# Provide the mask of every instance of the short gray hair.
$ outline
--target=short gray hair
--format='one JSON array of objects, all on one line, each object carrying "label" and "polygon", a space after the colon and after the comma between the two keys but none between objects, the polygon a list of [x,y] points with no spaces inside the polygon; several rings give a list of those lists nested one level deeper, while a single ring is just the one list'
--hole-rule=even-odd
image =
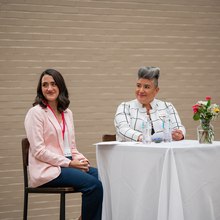
[{"label": "short gray hair", "polygon": [[160,73],[160,69],[155,67],[140,67],[138,70],[138,79],[142,78],[145,79],[150,79],[148,80],[153,79],[154,81],[154,85],[156,89],[158,86],[158,81]]}]

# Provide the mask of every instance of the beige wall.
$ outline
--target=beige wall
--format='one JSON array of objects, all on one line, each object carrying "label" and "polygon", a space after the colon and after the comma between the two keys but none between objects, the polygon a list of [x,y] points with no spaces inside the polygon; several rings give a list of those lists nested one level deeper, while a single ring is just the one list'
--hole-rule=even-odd
[{"label": "beige wall", "polygon": [[[123,101],[128,101],[135,98],[134,91],[137,69],[141,66],[156,66],[161,68],[161,76],[159,81],[160,91],[156,98],[172,102],[177,109],[187,130],[187,139],[196,139],[196,128],[199,123],[192,120],[192,105],[208,96],[212,97],[212,102],[220,104],[219,86],[220,82],[220,0],[214,0],[111,0],[107,1],[43,0],[0,0],[0,114],[0,219],[22,219],[23,197],[23,181],[21,161],[21,139],[26,136],[23,123],[25,115],[32,104],[35,97],[36,86],[40,74],[47,68],[54,68],[62,73],[68,85],[71,103],[70,108],[73,112],[76,132],[76,141],[79,151],[85,154],[90,160],[92,165],[96,167],[95,143],[101,141],[102,134],[109,133],[115,133],[113,122],[115,112],[118,105]],[[58,219],[59,207],[59,198],[55,196],[41,196],[35,195],[30,197],[29,204],[29,220],[45,219],[50,220]],[[81,199],[79,195],[67,195],[67,219],[74,219],[79,216]],[[220,119],[213,123],[216,132],[215,139],[220,141]]]}]

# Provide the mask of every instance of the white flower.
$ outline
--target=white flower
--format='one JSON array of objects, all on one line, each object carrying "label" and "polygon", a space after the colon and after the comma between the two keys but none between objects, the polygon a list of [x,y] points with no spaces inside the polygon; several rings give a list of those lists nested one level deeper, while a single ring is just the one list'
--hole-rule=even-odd
[{"label": "white flower", "polygon": [[198,103],[196,104],[201,105],[207,105],[207,101],[203,102],[205,101],[198,101]]},{"label": "white flower", "polygon": [[217,106],[219,105],[213,104],[210,106],[209,106],[207,110],[209,110],[207,111],[214,115],[217,115],[216,111],[214,110],[219,107]]},{"label": "white flower", "polygon": [[200,113],[200,115],[202,118],[206,118],[206,113]]}]

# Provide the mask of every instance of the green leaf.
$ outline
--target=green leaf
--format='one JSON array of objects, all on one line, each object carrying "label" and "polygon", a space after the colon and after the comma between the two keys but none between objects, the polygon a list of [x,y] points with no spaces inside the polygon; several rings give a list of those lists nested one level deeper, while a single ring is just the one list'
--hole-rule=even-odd
[{"label": "green leaf", "polygon": [[197,113],[193,115],[193,119],[196,121],[200,119],[200,117],[198,113]]},{"label": "green leaf", "polygon": [[207,102],[207,107],[211,106],[210,105],[210,99],[208,99]]}]

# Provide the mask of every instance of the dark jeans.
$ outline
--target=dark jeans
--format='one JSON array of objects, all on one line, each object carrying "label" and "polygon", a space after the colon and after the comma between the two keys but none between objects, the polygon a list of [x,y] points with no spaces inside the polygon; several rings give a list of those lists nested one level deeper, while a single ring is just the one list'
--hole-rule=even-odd
[{"label": "dark jeans", "polygon": [[82,196],[82,220],[101,220],[102,211],[102,207],[103,191],[102,184],[98,179],[98,171],[95,167],[90,167],[88,173],[86,173],[77,169],[71,168],[67,168],[61,167],[61,174],[55,179],[41,186],[53,187],[64,186],[62,187],[70,186],[74,187],[74,188],[83,193]]}]

